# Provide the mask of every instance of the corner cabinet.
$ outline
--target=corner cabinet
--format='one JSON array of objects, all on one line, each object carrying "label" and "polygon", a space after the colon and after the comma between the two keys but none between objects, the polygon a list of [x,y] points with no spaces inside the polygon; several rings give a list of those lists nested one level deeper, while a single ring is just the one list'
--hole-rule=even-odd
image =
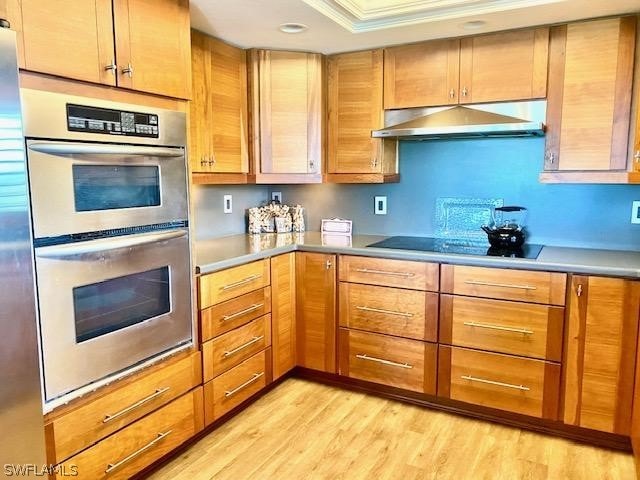
[{"label": "corner cabinet", "polygon": [[549,28],[537,28],[498,33],[458,39],[437,40],[416,44],[385,48],[384,81],[384,108],[389,109],[531,99],[546,97],[546,88]]},{"label": "corner cabinet", "polygon": [[562,25],[551,28],[545,164],[540,180],[546,183],[632,183],[634,178],[630,173],[633,163],[628,154],[629,128],[636,34],[636,17],[623,17]]},{"label": "corner cabinet", "polygon": [[336,305],[336,255],[328,254],[301,252],[296,252],[296,274],[297,292],[296,307],[297,365],[305,368],[332,373],[336,373],[336,330],[337,326]]},{"label": "corner cabinet", "polygon": [[323,58],[320,54],[282,51],[252,50],[250,54],[249,69],[252,153],[253,157],[253,180],[257,183],[322,183],[323,142],[324,132]]},{"label": "corner cabinet", "polygon": [[640,282],[625,279],[574,275],[570,282],[565,371],[564,404],[564,423],[617,434],[629,435],[632,409],[638,326],[640,311]]},{"label": "corner cabinet", "polygon": [[105,85],[120,87],[177,98],[190,98],[189,42],[190,21],[188,0],[93,0],[81,1],[50,0],[45,2],[38,0],[9,0],[8,13],[13,13],[14,24],[19,34],[20,67],[26,70]]},{"label": "corner cabinet", "polygon": [[227,44],[219,40],[196,31],[191,31],[192,97],[190,104],[190,160],[194,183],[246,183],[249,165],[248,156],[247,93],[246,54],[244,50]]},{"label": "corner cabinet", "polygon": [[328,86],[327,93],[327,173],[325,180],[331,183],[383,183],[399,181],[398,170],[397,139],[376,139],[371,137],[371,131],[384,127],[383,94],[383,50],[374,50],[328,56],[327,69]]}]

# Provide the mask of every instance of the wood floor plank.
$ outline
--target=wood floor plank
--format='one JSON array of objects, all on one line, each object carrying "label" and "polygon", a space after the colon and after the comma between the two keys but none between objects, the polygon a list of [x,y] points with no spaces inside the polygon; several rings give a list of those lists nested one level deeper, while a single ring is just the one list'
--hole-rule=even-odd
[{"label": "wood floor plank", "polygon": [[633,458],[630,454],[602,449],[532,432],[444,413],[298,379],[289,379],[238,415],[204,438],[150,476],[151,480],[361,480],[431,480],[630,480],[635,478]]}]

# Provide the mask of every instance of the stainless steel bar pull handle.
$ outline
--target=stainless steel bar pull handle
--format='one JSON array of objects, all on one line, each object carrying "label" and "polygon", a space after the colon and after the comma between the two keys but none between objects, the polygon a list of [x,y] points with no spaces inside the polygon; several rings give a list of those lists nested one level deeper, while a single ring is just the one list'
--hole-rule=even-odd
[{"label": "stainless steel bar pull handle", "polygon": [[487,286],[496,287],[517,289],[528,290],[536,290],[538,287],[526,285],[508,284],[489,282],[471,280],[467,280],[463,282],[468,285]]},{"label": "stainless steel bar pull handle", "polygon": [[223,358],[227,358],[260,341],[264,339],[264,335],[261,336],[253,337],[253,339],[231,350],[227,351],[224,352],[222,356]]},{"label": "stainless steel bar pull handle", "polygon": [[115,74],[117,71],[117,65],[115,61],[115,60],[112,59],[111,63],[103,68],[106,71],[111,71],[115,76]]},{"label": "stainless steel bar pull handle", "polygon": [[35,253],[36,257],[41,258],[63,258],[72,257],[84,254],[99,253],[119,249],[136,247],[152,243],[179,238],[187,235],[187,230],[176,230],[164,232],[156,232],[101,239],[84,242],[36,248]]},{"label": "stainless steel bar pull handle", "polygon": [[129,62],[126,67],[121,70],[122,74],[126,75],[130,78],[132,78],[134,71],[132,66],[130,62]]},{"label": "stainless steel bar pull handle", "polygon": [[369,356],[365,354],[357,354],[355,357],[364,360],[371,361],[379,363],[390,366],[407,369],[411,369],[414,367],[407,363],[401,363],[375,357]]},{"label": "stainless steel bar pull handle", "polygon": [[490,380],[480,378],[466,375],[462,375],[461,379],[487,384],[508,388],[515,389],[522,391],[529,391],[530,388],[522,385],[518,385],[506,383]]},{"label": "stainless steel bar pull handle", "polygon": [[[183,148],[141,146],[127,145],[90,144],[70,143],[46,142],[38,142],[29,145],[29,149],[37,152],[55,155],[107,155],[130,156],[163,157],[180,157],[184,156],[185,152]],[[88,158],[83,158],[84,162],[94,159]],[[104,162],[106,158],[99,158],[99,162]],[[121,157],[118,162],[122,161]]]},{"label": "stainless steel bar pull handle", "polygon": [[103,423],[107,423],[116,419],[142,406],[169,391],[170,387],[158,388],[153,394],[152,394],[119,411],[113,414],[108,414],[104,416]]},{"label": "stainless steel bar pull handle", "polygon": [[534,333],[533,331],[524,328],[520,328],[508,327],[498,325],[486,324],[474,322],[463,322],[463,324],[467,326],[487,329],[503,331],[523,334],[530,335]]},{"label": "stainless steel bar pull handle", "polygon": [[256,279],[261,278],[262,274],[257,274],[245,278],[239,281],[228,284],[220,288],[223,290],[226,290],[238,287],[251,282]]},{"label": "stainless steel bar pull handle", "polygon": [[408,278],[416,276],[414,273],[404,272],[398,272],[378,270],[373,269],[361,268],[356,268],[355,271],[361,273],[365,273],[382,275],[393,276],[403,277]]},{"label": "stainless steel bar pull handle", "polygon": [[234,395],[243,389],[247,387],[256,381],[261,377],[264,375],[264,371],[259,373],[254,373],[251,378],[237,387],[229,391],[225,391],[225,394],[224,394],[226,398],[230,397]]},{"label": "stainless steel bar pull handle", "polygon": [[229,315],[224,315],[222,318],[223,321],[227,321],[233,319],[251,312],[256,310],[264,306],[264,303],[257,303],[247,308]]},{"label": "stainless steel bar pull handle", "polygon": [[148,450],[172,433],[172,430],[169,430],[165,432],[158,433],[156,438],[151,441],[144,446],[137,450],[132,453],[126,457],[114,463],[109,463],[105,469],[105,473],[109,473],[132,460],[136,457]]},{"label": "stainless steel bar pull handle", "polygon": [[411,313],[407,312],[400,312],[370,307],[364,306],[356,306],[357,311],[358,310],[377,313],[404,317],[409,318],[415,316]]}]

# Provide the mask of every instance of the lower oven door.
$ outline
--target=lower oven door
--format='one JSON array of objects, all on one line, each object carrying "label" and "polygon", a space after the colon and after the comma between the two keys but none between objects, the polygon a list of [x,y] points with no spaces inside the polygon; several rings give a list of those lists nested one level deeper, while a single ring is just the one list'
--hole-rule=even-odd
[{"label": "lower oven door", "polygon": [[108,238],[77,243],[37,248],[35,252],[44,372],[45,400],[49,401],[181,345],[192,344],[191,276],[188,231],[183,229],[171,230]]}]

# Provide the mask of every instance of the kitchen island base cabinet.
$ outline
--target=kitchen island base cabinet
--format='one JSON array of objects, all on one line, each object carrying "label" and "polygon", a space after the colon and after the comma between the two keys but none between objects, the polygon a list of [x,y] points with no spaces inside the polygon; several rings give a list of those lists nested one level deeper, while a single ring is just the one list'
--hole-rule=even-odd
[{"label": "kitchen island base cabinet", "polygon": [[97,480],[105,478],[111,480],[128,479],[179,446],[204,428],[202,387],[198,387],[151,414],[132,424],[61,464],[56,479],[61,480],[69,477],[73,471],[78,473],[72,477],[87,480]]},{"label": "kitchen island base cabinet", "polygon": [[336,330],[337,326],[336,309],[336,255],[305,252],[296,252],[296,278],[297,288],[296,311],[297,351],[297,365],[307,368],[336,374]]},{"label": "kitchen island base cabinet", "polygon": [[545,419],[556,420],[558,416],[558,410],[560,387],[560,364],[502,354],[484,352],[463,348],[439,345],[438,396],[473,404]]},{"label": "kitchen island base cabinet", "polygon": [[571,277],[565,369],[564,406],[564,423],[606,432],[629,435],[630,431],[639,318],[640,312],[640,281],[636,281],[614,278],[575,275]]},{"label": "kitchen island base cabinet", "polygon": [[436,393],[437,344],[341,328],[339,334],[340,375],[432,395]]}]

